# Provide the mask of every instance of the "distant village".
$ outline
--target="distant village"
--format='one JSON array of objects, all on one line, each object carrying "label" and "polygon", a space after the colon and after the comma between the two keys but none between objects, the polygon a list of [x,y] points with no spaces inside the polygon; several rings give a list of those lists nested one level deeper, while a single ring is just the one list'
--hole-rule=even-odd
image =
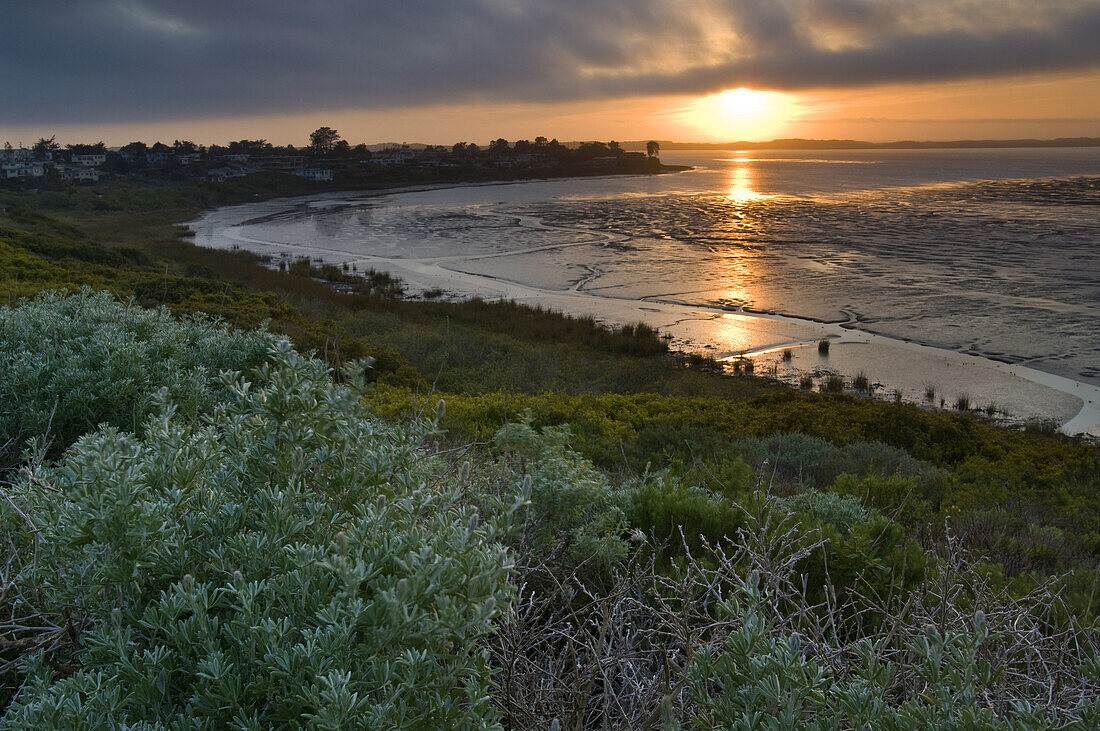
[{"label": "distant village", "polygon": [[0,181],[22,187],[53,186],[96,182],[107,176],[201,180],[216,183],[260,173],[282,173],[317,182],[350,181],[398,172],[477,173],[484,177],[505,177],[536,174],[563,175],[654,171],[660,168],[657,143],[649,143],[646,152],[627,151],[618,142],[561,143],[541,137],[513,142],[498,138],[485,147],[462,141],[451,146],[394,144],[351,146],[329,127],[322,127],[311,134],[308,147],[276,146],[264,140],[241,140],[222,145],[205,146],[179,139],[171,144],[134,142],[118,148],[108,148],[104,143],[60,145],[54,137],[40,139],[29,148],[6,143],[0,151]]}]

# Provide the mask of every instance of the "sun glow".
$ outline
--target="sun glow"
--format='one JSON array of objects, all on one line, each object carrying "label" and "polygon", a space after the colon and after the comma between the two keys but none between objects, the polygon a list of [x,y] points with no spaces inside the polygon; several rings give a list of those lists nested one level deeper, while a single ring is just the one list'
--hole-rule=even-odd
[{"label": "sun glow", "polygon": [[740,88],[733,90],[727,90],[715,96],[715,104],[722,113],[734,119],[749,119],[760,114],[768,104],[764,93],[745,88]]},{"label": "sun glow", "polygon": [[797,107],[792,97],[784,93],[758,91],[746,88],[739,88],[725,91],[702,98],[685,110],[684,121],[709,137],[722,140],[756,139],[770,139],[778,135],[788,121],[796,115]]}]

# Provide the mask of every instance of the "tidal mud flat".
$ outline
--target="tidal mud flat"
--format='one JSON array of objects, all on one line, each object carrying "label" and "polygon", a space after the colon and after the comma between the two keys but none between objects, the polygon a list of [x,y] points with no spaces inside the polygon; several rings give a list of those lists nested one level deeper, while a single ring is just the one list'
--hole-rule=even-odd
[{"label": "tidal mud flat", "polygon": [[[410,293],[441,289],[449,297],[507,298],[617,325],[642,321],[671,336],[673,347],[735,362],[750,358],[755,372],[799,385],[809,378],[816,389],[837,375],[848,384],[863,373],[876,396],[952,408],[960,401],[1008,420],[1055,420],[1066,433],[1100,435],[1100,346],[1096,334],[1098,300],[1095,206],[1100,186],[1091,180],[989,181],[804,195],[754,192],[735,163],[726,161],[735,189],[713,194],[715,171],[647,179],[553,181],[268,201],[211,211],[191,224],[198,245],[247,249],[279,259],[309,258],[333,264],[384,270],[404,279]],[[827,356],[817,350],[821,339],[831,341]],[[1079,197],[1076,207],[1049,203]]]}]

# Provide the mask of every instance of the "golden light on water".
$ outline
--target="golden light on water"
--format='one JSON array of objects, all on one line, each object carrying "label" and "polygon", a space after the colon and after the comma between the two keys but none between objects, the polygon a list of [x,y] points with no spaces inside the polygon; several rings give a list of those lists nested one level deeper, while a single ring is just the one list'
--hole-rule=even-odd
[{"label": "golden light on water", "polygon": [[742,204],[770,197],[755,190],[753,160],[742,158],[734,158],[730,160],[733,165],[729,173],[727,198],[737,204]]}]

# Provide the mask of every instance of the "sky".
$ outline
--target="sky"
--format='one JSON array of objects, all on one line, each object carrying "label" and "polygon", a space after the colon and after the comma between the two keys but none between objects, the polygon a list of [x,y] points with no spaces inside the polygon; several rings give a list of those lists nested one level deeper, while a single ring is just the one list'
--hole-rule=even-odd
[{"label": "sky", "polygon": [[390,142],[445,144],[505,139],[733,141],[791,137],[890,140],[1002,139],[1100,135],[1100,0],[309,0],[6,0],[0,7],[0,141],[29,144],[54,134],[62,143],[189,139],[206,144],[246,138],[305,145],[310,131],[326,124],[352,144]]}]

